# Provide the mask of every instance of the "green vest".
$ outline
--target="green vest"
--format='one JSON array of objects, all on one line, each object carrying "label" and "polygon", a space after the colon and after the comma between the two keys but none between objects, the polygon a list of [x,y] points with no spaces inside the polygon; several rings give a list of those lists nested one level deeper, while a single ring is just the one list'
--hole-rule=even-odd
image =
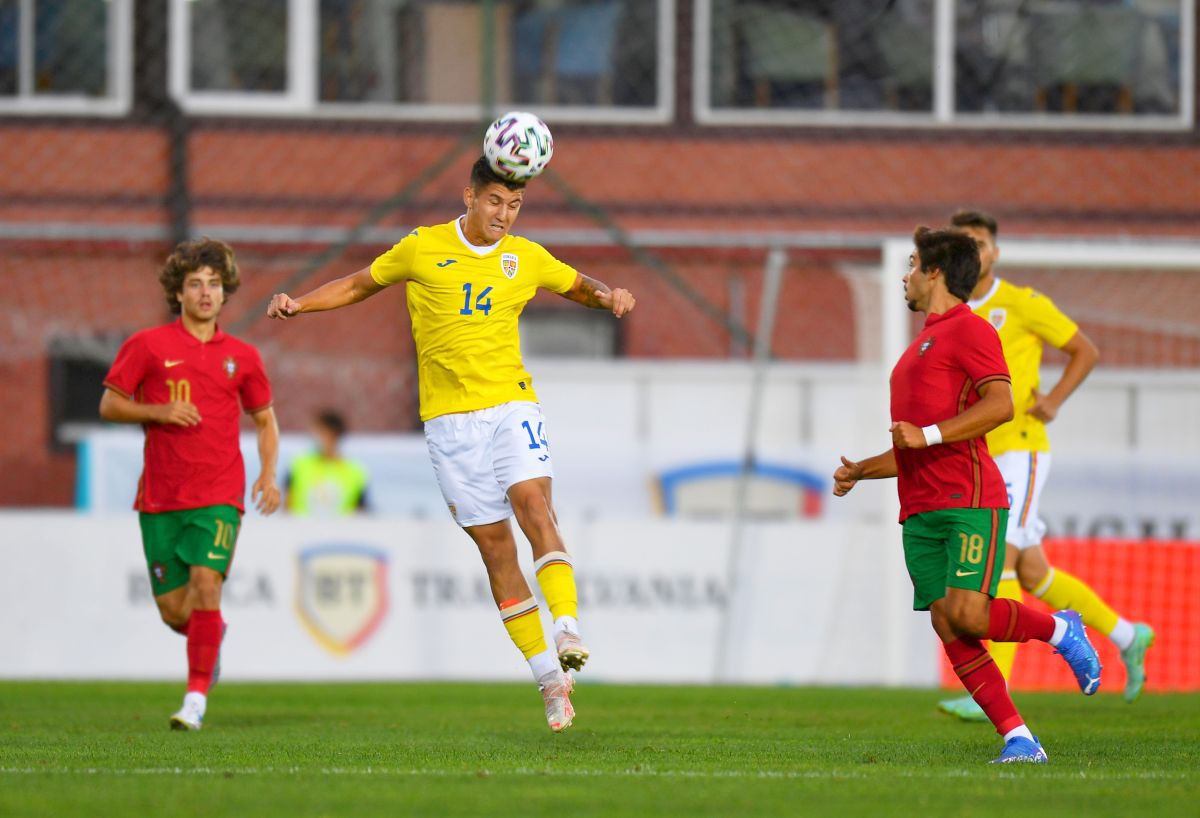
[{"label": "green vest", "polygon": [[357,510],[367,483],[367,473],[361,465],[346,459],[328,460],[315,451],[298,457],[291,463],[288,500],[288,510],[293,514],[306,516],[311,515],[331,516],[352,514]]}]

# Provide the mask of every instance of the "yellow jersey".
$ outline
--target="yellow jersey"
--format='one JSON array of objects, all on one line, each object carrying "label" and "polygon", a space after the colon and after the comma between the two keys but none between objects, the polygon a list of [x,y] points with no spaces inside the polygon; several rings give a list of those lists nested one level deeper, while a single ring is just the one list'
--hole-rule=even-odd
[{"label": "yellow jersey", "polygon": [[561,294],[573,286],[578,273],[536,243],[510,234],[488,248],[470,245],[457,219],[442,225],[418,228],[376,259],[370,267],[372,278],[383,286],[406,282],[407,301],[417,358],[421,421],[447,414],[479,410],[514,400],[537,401],[531,377],[522,364],[517,318],[539,287]]},{"label": "yellow jersey", "polygon": [[988,292],[979,299],[968,302],[972,310],[995,327],[1001,340],[1004,356],[1010,371],[1014,405],[1014,420],[995,429],[986,436],[989,453],[996,456],[1012,450],[1045,452],[1051,450],[1044,423],[1028,414],[1039,388],[1041,360],[1045,342],[1061,349],[1078,331],[1077,325],[1057,308],[1049,298],[1029,287],[1018,287],[998,277]]}]

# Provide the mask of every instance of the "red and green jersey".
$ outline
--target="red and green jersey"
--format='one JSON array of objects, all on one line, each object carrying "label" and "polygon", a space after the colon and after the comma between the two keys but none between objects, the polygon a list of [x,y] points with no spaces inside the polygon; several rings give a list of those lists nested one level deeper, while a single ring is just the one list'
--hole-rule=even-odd
[{"label": "red and green jersey", "polygon": [[134,509],[154,513],[228,504],[244,511],[245,471],[239,444],[240,411],[257,412],[270,406],[272,399],[270,385],[258,350],[218,329],[210,341],[201,343],[178,322],[141,331],[124,341],[103,385],[140,403],[159,404],[177,400],[191,401],[199,411],[201,423],[191,427],[153,423],[145,425],[144,467]]},{"label": "red and green jersey", "polygon": [[[920,427],[945,421],[965,411],[979,400],[979,388],[992,381],[1010,380],[997,331],[986,321],[973,314],[968,306],[961,304],[941,315],[929,314],[924,327],[896,364],[891,376],[891,421],[906,421]],[[918,449],[895,449],[902,520],[924,511],[953,508],[1008,508],[1008,498],[1004,482],[989,453],[983,436],[974,439]]]}]

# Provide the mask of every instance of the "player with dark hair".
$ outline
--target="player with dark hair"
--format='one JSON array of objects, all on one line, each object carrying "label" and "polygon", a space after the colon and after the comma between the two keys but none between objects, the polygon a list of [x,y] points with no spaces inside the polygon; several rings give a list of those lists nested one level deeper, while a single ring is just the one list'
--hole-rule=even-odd
[{"label": "player with dark hair", "polygon": [[[559,532],[551,497],[552,461],[542,412],[519,350],[518,315],[540,287],[588,307],[607,310],[619,318],[634,309],[634,296],[576,272],[537,244],[509,233],[523,205],[525,185],[496,176],[482,156],[474,165],[462,197],[467,213],[444,225],[417,228],[363,270],[328,283],[297,299],[277,293],[268,305],[267,316],[277,319],[349,306],[400,282],[406,283],[408,309],[418,359],[420,410],[434,471],[451,514],[479,548],[504,627],[527,661],[543,695],[548,725],[556,732],[569,726],[575,713],[569,698],[574,682],[569,670],[579,670],[590,655],[579,638],[573,565]],[[518,564],[515,539],[508,519],[515,515],[532,548],[537,579],[554,621],[554,648],[547,648],[538,607]]]},{"label": "player with dark hair", "polygon": [[285,482],[285,505],[289,513],[300,516],[318,515],[323,516],[347,515],[368,510],[367,471],[363,465],[344,456],[339,447],[347,428],[346,421],[338,411],[325,409],[314,414],[311,425],[312,433],[317,445],[315,450],[298,456],[290,463]]},{"label": "player with dark hair", "polygon": [[1049,616],[1009,599],[993,599],[1003,560],[1002,538],[1009,504],[1000,474],[988,454],[983,435],[1013,417],[1008,372],[995,331],[963,303],[975,285],[980,262],[972,239],[955,231],[920,228],[914,233],[915,248],[904,283],[908,308],[928,314],[924,327],[896,364],[891,377],[892,449],[857,463],[844,457],[833,476],[836,496],[847,494],[859,480],[897,477],[906,565],[914,586],[914,609],[931,611],[931,622],[958,677],[1006,741],[997,762],[1046,762],[1047,756],[1013,704],[1004,679],[979,639],[1021,642],[1034,639],[1054,645],[1071,667],[1082,691],[1089,696],[1099,688],[1101,667],[1077,613],[1065,610]]},{"label": "player with dark hair", "polygon": [[281,499],[275,480],[278,433],[269,383],[257,349],[223,332],[216,323],[223,305],[241,283],[232,249],[222,241],[203,239],[178,244],[159,276],[170,310],[180,316],[176,322],[136,333],[123,344],[105,379],[99,414],[107,421],[142,424],[145,431],[144,467],[135,500],[154,599],[164,623],[187,637],[188,681],[182,708],[169,720],[173,729],[200,730],[205,713],[208,693],[216,678],[225,626],[220,610],[222,584],[230,569],[244,508],[245,471],[239,444],[239,416],[242,409],[253,418],[257,431],[261,471],[251,491],[261,513],[274,513]]},{"label": "player with dark hair", "polygon": [[[963,209],[951,216],[952,225],[976,242],[982,271],[968,301],[969,308],[996,328],[1011,375],[1014,400],[1014,419],[987,434],[987,446],[1004,479],[1012,508],[1005,535],[1005,563],[997,596],[1021,601],[1023,588],[1054,608],[1069,608],[1079,611],[1085,624],[1109,637],[1119,650],[1126,669],[1125,701],[1137,700],[1145,681],[1145,654],[1154,641],[1154,632],[1147,624],[1130,622],[1119,615],[1086,583],[1063,570],[1051,566],[1041,546],[1046,527],[1038,515],[1040,495],[1050,473],[1051,457],[1046,425],[1055,418],[1062,404],[1088,376],[1100,354],[1088,336],[1046,296],[1031,288],[1015,285],[994,275],[994,266],[999,256],[996,219],[985,213]],[[1061,377],[1047,393],[1040,392],[1040,365],[1045,344],[1061,349],[1069,358]],[[940,701],[939,709],[966,721],[983,721],[987,718],[969,696]],[[1011,677],[1017,645],[1001,643],[988,647],[1005,678]]]}]

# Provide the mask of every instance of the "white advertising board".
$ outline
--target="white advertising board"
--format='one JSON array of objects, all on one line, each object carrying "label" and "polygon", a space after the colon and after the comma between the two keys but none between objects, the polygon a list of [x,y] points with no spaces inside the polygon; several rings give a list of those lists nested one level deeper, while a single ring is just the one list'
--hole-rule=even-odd
[{"label": "white advertising board", "polygon": [[[771,684],[936,684],[939,654],[925,615],[911,612],[911,590],[892,534],[872,525],[802,521],[749,525],[733,595],[725,574],[732,529],[720,521],[565,518],[561,524],[577,563],[581,627],[594,656],[583,677],[599,680],[698,683],[714,681],[720,616],[731,605],[729,681]],[[229,628],[222,657],[226,679],[528,679],[528,670],[501,625],[473,544],[448,520],[366,518],[335,520],[268,519],[247,515],[222,606]],[[0,549],[6,568],[0,577],[0,676],[15,678],[183,678],[186,642],[159,621],[150,593],[135,514],[0,513]],[[876,646],[877,662],[862,662],[864,646]],[[522,564],[532,577],[528,548],[521,540]]]}]

